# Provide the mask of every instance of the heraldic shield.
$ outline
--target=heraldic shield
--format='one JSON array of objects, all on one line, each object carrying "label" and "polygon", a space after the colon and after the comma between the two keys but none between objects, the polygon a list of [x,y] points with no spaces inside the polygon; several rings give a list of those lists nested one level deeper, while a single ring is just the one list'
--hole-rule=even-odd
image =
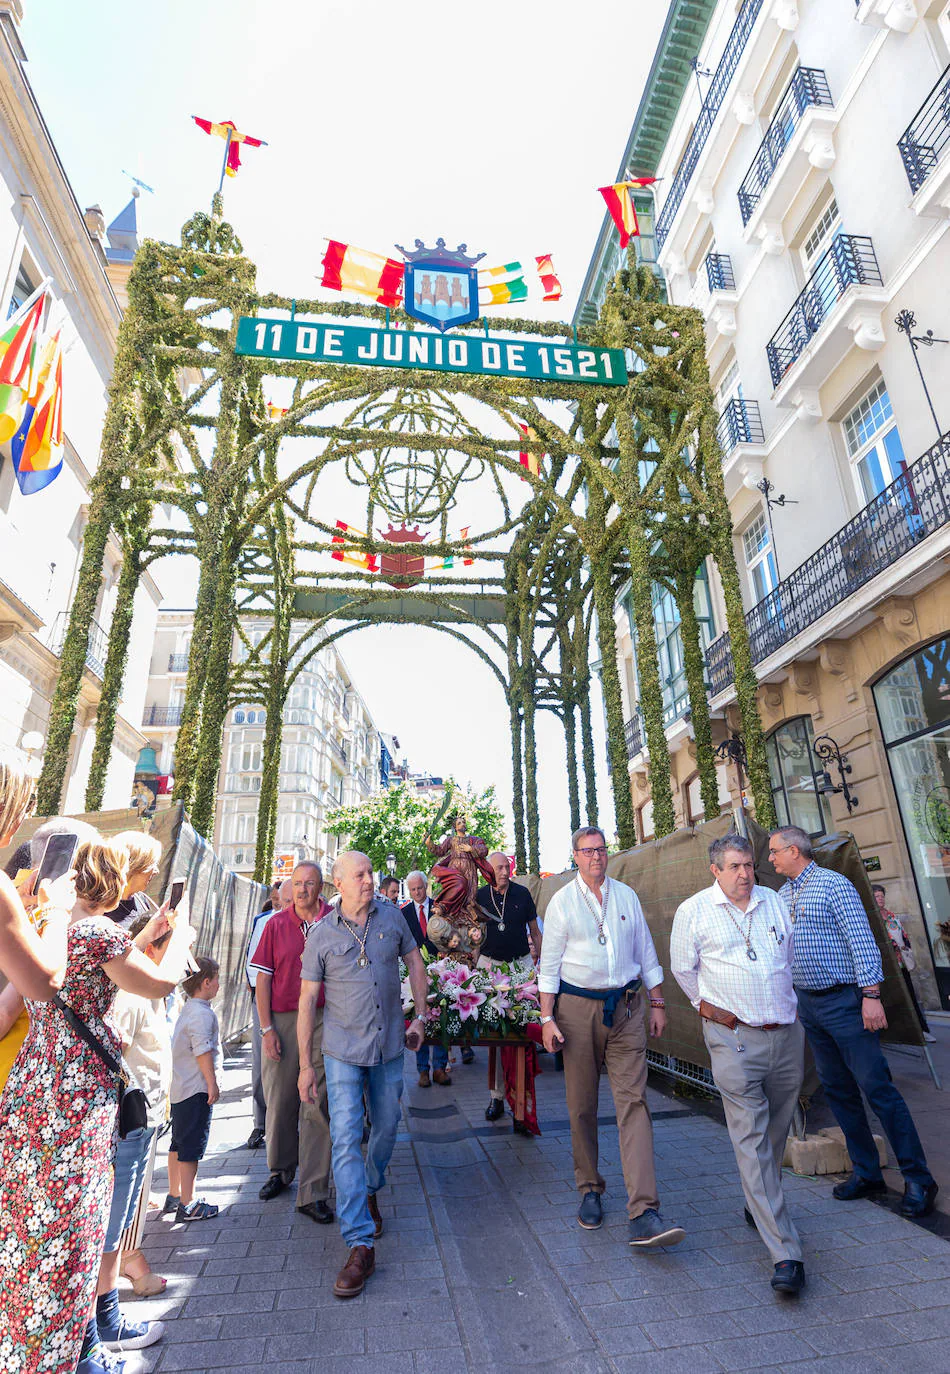
[{"label": "heraldic shield", "polygon": [[417,238],[414,252],[397,246],[406,259],[405,272],[404,307],[409,315],[444,332],[452,327],[473,321],[479,317],[478,284],[476,265],[485,255],[466,256],[467,244],[460,244],[455,252],[446,249],[444,239],[438,238],[435,249],[429,250]]}]

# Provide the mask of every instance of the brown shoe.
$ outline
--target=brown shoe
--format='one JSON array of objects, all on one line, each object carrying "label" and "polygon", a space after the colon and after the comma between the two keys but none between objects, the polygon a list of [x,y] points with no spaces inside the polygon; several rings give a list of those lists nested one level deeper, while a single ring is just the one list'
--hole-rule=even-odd
[{"label": "brown shoe", "polygon": [[345,1264],[338,1274],[333,1287],[334,1295],[342,1299],[354,1298],[362,1292],[367,1278],[375,1271],[375,1253],[373,1248],[363,1245],[357,1245],[351,1249]]},{"label": "brown shoe", "polygon": [[367,1193],[367,1200],[369,1211],[375,1226],[374,1234],[377,1239],[383,1234],[384,1226],[377,1202],[376,1195],[372,1193]]},{"label": "brown shoe", "polygon": [[444,1086],[450,1086],[452,1082],[450,1074],[447,1070],[441,1069],[435,1069],[432,1074],[433,1080],[436,1084]]},{"label": "brown shoe", "polygon": [[424,1070],[419,1073],[418,1086],[424,1088],[431,1086],[431,1082],[430,1075],[428,1070]]}]

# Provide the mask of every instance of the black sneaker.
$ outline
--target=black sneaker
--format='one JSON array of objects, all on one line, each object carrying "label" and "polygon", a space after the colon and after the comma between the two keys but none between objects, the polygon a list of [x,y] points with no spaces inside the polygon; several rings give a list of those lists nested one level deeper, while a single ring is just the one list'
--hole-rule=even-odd
[{"label": "black sneaker", "polygon": [[600,1195],[594,1191],[588,1191],[584,1196],[577,1217],[579,1225],[585,1229],[598,1229],[603,1223],[603,1213]]},{"label": "black sneaker", "polygon": [[265,1143],[265,1129],[262,1127],[255,1127],[247,1140],[245,1148],[252,1150],[260,1149]]},{"label": "black sneaker", "polygon": [[265,1182],[259,1191],[259,1199],[265,1201],[271,1200],[287,1189],[289,1185],[280,1173],[273,1173]]},{"label": "black sneaker", "polygon": [[787,1260],[775,1264],[771,1285],[774,1291],[792,1295],[797,1295],[805,1285],[805,1274],[803,1262]]},{"label": "black sneaker", "polygon": [[661,1246],[672,1246],[681,1242],[685,1237],[685,1230],[677,1225],[664,1222],[659,1213],[653,1209],[649,1209],[629,1222],[629,1245],[642,1248]]}]

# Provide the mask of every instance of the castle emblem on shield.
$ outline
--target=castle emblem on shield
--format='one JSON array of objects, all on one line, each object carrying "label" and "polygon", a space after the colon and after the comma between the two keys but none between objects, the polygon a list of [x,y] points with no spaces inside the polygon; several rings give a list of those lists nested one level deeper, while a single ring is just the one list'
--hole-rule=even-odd
[{"label": "castle emblem on shield", "polygon": [[409,315],[442,331],[477,319],[479,315],[477,264],[486,254],[469,257],[466,252],[467,245],[463,243],[454,252],[446,249],[444,239],[438,238],[434,250],[426,249],[421,240],[416,239],[414,252],[395,245],[406,259],[405,272],[404,307]]}]

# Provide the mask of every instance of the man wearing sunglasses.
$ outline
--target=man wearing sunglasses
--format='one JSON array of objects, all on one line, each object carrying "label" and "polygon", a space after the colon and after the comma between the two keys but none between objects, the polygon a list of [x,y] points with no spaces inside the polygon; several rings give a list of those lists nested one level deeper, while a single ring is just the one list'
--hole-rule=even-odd
[{"label": "man wearing sunglasses", "polygon": [[601,1197],[606,1185],[598,1167],[597,1111],[601,1067],[606,1066],[615,1105],[629,1221],[629,1243],[636,1247],[669,1246],[684,1240],[684,1229],[660,1217],[654,1163],[652,1124],[646,1100],[647,1070],[647,1031],[640,987],[648,989],[650,1034],[660,1036],[665,1028],[662,973],[639,900],[631,888],[607,876],[607,848],[602,830],[588,826],[575,831],[571,843],[578,876],[555,894],[544,913],[544,933],[538,977],[543,1043],[550,1053],[562,1048],[576,1185],[582,1198],[577,1220],[584,1229],[598,1229],[603,1219]]}]

